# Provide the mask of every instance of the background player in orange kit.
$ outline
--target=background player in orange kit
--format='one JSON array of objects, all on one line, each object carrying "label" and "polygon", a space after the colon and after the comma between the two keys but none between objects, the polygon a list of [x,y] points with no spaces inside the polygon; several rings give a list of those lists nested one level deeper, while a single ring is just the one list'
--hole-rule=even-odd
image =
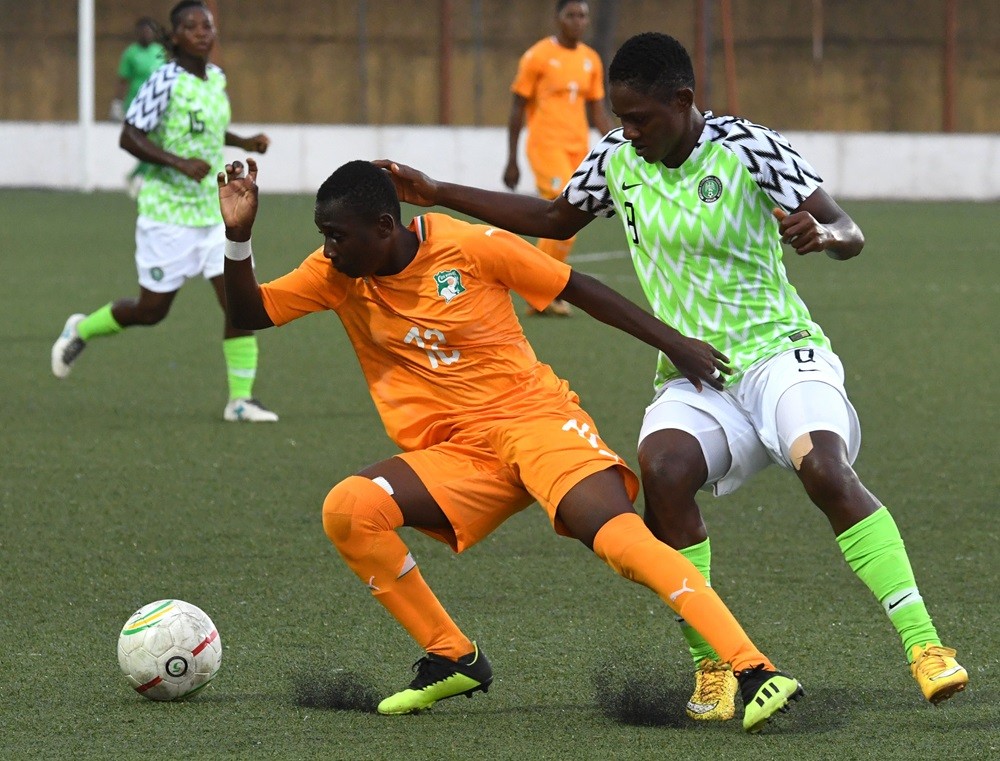
[{"label": "background player in orange kit", "polygon": [[744,728],[753,732],[803,692],[796,679],[781,673],[753,643],[692,563],[653,536],[631,504],[638,493],[638,478],[607,445],[565,381],[537,360],[515,316],[510,291],[515,290],[531,304],[542,307],[557,296],[666,353],[693,385],[719,388],[727,359],[705,342],[686,338],[595,279],[574,271],[509,232],[429,212],[402,225],[398,196],[388,173],[369,162],[352,161],[337,169],[318,189],[314,218],[324,242],[292,272],[260,286],[252,266],[250,237],[257,210],[256,163],[248,159],[249,175],[238,161],[219,174],[219,197],[227,235],[225,282],[233,323],[250,330],[282,325],[313,312],[335,311],[346,330],[387,433],[403,451],[336,484],[322,506],[325,531],[351,569],[424,650],[409,687],[380,701],[380,714],[405,714],[429,708],[441,699],[487,690],[494,676],[485,654],[459,629],[429,587],[396,529],[414,527],[460,552],[478,542],[508,518],[537,500],[559,534],[577,538],[622,576],[650,588],[704,636],[737,673],[745,705]]},{"label": "background player in orange kit", "polygon": [[[519,136],[527,118],[526,153],[534,175],[538,194],[547,201],[556,198],[589,150],[589,129],[591,124],[603,135],[615,127],[606,109],[602,62],[597,52],[581,41],[589,24],[589,7],[587,2],[579,0],[559,0],[556,4],[556,34],[540,40],[522,55],[511,89],[513,97],[508,123],[508,159],[503,178],[504,184],[513,191],[521,178],[517,160]],[[566,262],[575,239],[566,240],[538,239],[538,247],[557,260]],[[570,314],[570,308],[558,298],[541,311],[564,316]],[[528,315],[539,312],[529,307]]]}]

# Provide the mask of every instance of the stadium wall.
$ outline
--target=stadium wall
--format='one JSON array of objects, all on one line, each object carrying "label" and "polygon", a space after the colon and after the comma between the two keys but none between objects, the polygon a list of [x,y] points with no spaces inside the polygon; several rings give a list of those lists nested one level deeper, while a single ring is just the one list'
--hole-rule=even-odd
[{"label": "stadium wall", "polygon": [[[840,199],[954,200],[1000,200],[1000,135],[786,132],[793,145],[809,159],[824,178],[826,189]],[[499,190],[505,157],[506,131],[500,127],[383,126],[379,127],[264,124],[236,124],[232,129],[242,135],[264,130],[273,141],[267,155],[258,158],[262,185],[267,192],[312,193],[338,165],[356,158],[390,158],[414,166],[439,179]],[[82,166],[83,149],[81,132],[75,123],[31,122],[0,122],[0,144],[11,148],[0,165],[0,187],[14,187],[120,190],[136,160],[118,147],[119,127],[108,123],[96,124],[91,135],[90,168]],[[522,155],[523,178],[519,191],[531,192],[530,173]],[[232,148],[226,150],[228,160],[244,156]]]},{"label": "stadium wall", "polygon": [[[466,126],[503,126],[510,108],[509,87],[522,51],[553,29],[553,0],[209,0],[216,9],[220,36],[213,58],[226,70],[235,120],[250,122],[292,124],[447,124]],[[720,113],[735,113],[782,131],[865,132],[936,132],[944,129],[946,25],[944,0],[731,0],[736,103],[728,103],[721,3],[690,0],[591,0],[593,42],[608,56],[629,36],[647,30],[669,31],[695,53],[700,19],[705,30],[706,67],[697,88],[698,106]],[[69,0],[0,0],[0,121],[74,121],[77,117],[77,2]],[[950,5],[956,9],[953,72],[954,131],[958,133],[1000,133],[1000,15],[996,0],[961,0]],[[164,21],[175,0],[94,0],[95,112],[100,119],[108,114],[120,52],[132,40],[134,19],[147,14]],[[442,11],[451,8],[447,36]],[[450,51],[447,68],[442,65],[443,49]]]}]

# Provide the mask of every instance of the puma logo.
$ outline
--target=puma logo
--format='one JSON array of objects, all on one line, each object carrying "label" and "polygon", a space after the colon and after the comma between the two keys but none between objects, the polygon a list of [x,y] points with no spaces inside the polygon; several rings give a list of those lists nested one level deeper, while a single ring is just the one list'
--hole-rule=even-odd
[{"label": "puma logo", "polygon": [[376,586],[374,582],[375,577],[373,574],[367,582],[367,587],[372,591],[381,591],[380,587]]},{"label": "puma logo", "polygon": [[679,596],[686,592],[694,592],[695,590],[687,586],[688,579],[684,578],[682,582],[682,587],[679,589],[669,594],[669,598],[670,602],[675,602]]}]

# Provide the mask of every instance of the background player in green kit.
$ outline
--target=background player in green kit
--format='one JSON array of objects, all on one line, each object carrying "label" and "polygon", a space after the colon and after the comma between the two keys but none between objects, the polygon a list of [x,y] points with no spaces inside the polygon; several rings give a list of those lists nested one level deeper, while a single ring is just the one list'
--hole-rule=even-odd
[{"label": "background player in green kit", "polygon": [[[965,688],[969,677],[951,649],[943,647],[918,590],[901,536],[888,510],[864,487],[852,467],[860,445],[860,423],[843,387],[843,370],[828,341],[787,278],[782,261],[782,242],[802,254],[823,251],[836,260],[860,254],[865,239],[854,222],[821,187],[821,179],[780,134],[745,120],[702,113],[694,104],[694,75],[689,55],[675,38],[648,32],[627,40],[609,66],[610,100],[623,128],[610,132],[582,163],[559,198],[551,201],[436,182],[415,170],[387,161],[375,162],[391,172],[403,201],[443,205],[522,234],[555,238],[572,236],[597,216],[620,216],[641,285],[656,315],[681,332],[708,342],[730,358],[732,367],[723,388],[691,386],[661,353],[658,361],[654,399],[646,410],[640,435],[639,455],[648,524],[656,536],[685,554],[708,579],[711,547],[695,497],[700,488],[726,494],[773,461],[798,475],[809,497],[827,515],[847,563],[878,599],[899,634],[913,674],[925,698],[935,704]],[[721,720],[733,717],[734,680],[711,649],[681,621],[696,667],[696,687],[686,711],[694,719]]]},{"label": "background player in green kit", "polygon": [[[119,61],[115,94],[109,109],[109,117],[112,121],[121,122],[126,112],[141,86],[151,74],[166,62],[168,53],[161,42],[163,35],[161,27],[156,21],[148,17],[142,17],[135,23],[135,40],[123,51]],[[129,192],[132,197],[136,197],[143,178],[151,165],[145,162],[139,162],[129,174],[127,178]]]},{"label": "background player in green kit", "polygon": [[152,73],[166,62],[168,53],[160,41],[161,32],[160,27],[152,18],[142,17],[135,24],[135,41],[128,45],[122,53],[119,62],[115,92],[109,111],[109,117],[114,121],[121,121],[140,87]]},{"label": "background player in green kit", "polygon": [[[174,298],[186,279],[200,274],[212,283],[223,311],[227,312],[223,278],[225,237],[214,177],[224,166],[223,145],[264,153],[270,143],[263,133],[245,139],[229,132],[230,106],[225,90],[226,80],[222,70],[208,61],[216,36],[212,14],[200,0],[183,0],[171,10],[173,58],[153,74],[140,89],[126,114],[120,141],[121,146],[151,166],[139,193],[135,256],[140,288],[139,298],[121,298],[87,315],[71,314],[52,350],[52,372],[59,378],[65,378],[89,340],[118,333],[132,325],[155,325],[167,316]],[[229,399],[222,414],[226,421],[273,422],[279,418],[251,395],[259,357],[257,341],[253,332],[235,329],[225,315],[223,350],[228,373]]]}]

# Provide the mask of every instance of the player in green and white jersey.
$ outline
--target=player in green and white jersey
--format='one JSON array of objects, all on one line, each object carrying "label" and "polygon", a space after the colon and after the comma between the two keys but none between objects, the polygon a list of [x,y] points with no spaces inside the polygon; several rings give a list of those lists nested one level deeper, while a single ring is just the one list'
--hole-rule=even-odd
[{"label": "player in green and white jersey", "polygon": [[[112,121],[121,122],[141,86],[151,75],[167,61],[167,51],[162,43],[163,33],[159,24],[150,17],[142,17],[135,23],[135,40],[123,51],[119,61],[114,97],[109,110],[109,117]],[[136,197],[144,176],[151,165],[139,161],[127,177],[129,196]]]},{"label": "player in green and white jersey", "polygon": [[[189,278],[200,275],[211,282],[223,311],[227,312],[223,277],[225,233],[217,196],[215,174],[224,168],[223,145],[264,153],[270,141],[262,133],[245,139],[229,132],[230,108],[223,71],[208,61],[216,36],[212,14],[201,0],[183,0],[171,10],[173,58],[154,72],[139,90],[126,115],[120,139],[121,146],[151,166],[139,192],[135,255],[140,291],[138,298],[121,298],[87,315],[71,314],[52,349],[52,373],[64,379],[89,341],[97,337],[114,335],[133,325],[155,325],[165,318],[180,287]],[[225,313],[222,346],[228,373],[229,399],[222,414],[226,421],[273,422],[279,418],[252,396],[258,358],[257,337],[250,331],[234,329]]]},{"label": "player in green and white jersey", "polygon": [[[852,467],[860,444],[860,425],[844,388],[842,365],[787,277],[782,262],[782,243],[802,254],[824,251],[833,259],[849,259],[860,253],[865,239],[856,224],[821,187],[821,178],[780,134],[742,119],[702,113],[694,104],[694,73],[687,51],[671,36],[647,32],[624,42],[609,67],[610,100],[623,128],[611,131],[581,164],[559,198],[552,201],[437,182],[410,168],[387,161],[375,162],[391,172],[403,201],[445,206],[524,235],[570,238],[597,216],[620,216],[641,284],[655,315],[683,333],[707,341],[729,358],[730,371],[706,383],[682,376],[664,355],[658,359],[654,398],[644,416],[638,451],[649,526],[657,537],[683,552],[709,579],[710,543],[695,496],[702,488],[724,495],[773,461],[797,475],[811,500],[827,515],[847,563],[878,599],[899,635],[913,675],[926,699],[936,704],[965,688],[969,677],[951,649],[943,647],[917,587],[900,533],[887,509],[861,482]],[[722,720],[733,716],[736,682],[705,642],[680,621],[696,665],[696,687],[687,712],[694,719]]]}]

